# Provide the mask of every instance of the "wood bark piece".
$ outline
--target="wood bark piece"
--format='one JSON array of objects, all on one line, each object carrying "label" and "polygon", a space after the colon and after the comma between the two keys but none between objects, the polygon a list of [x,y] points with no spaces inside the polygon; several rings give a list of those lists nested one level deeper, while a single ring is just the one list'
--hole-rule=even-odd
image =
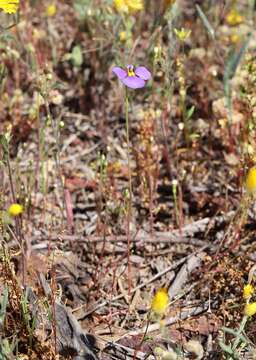
[{"label": "wood bark piece", "polygon": [[[146,356],[148,355],[147,354],[141,351],[137,351],[133,349],[115,342],[110,342],[106,344],[102,343],[103,348],[104,346],[103,355],[106,354],[110,356],[111,357],[107,359],[116,360],[145,360],[143,359],[151,360],[155,360],[155,356],[151,355]],[[98,341],[101,342],[101,340]]]},{"label": "wood bark piece", "polygon": [[[198,252],[202,252],[207,249],[210,245],[205,245],[199,250],[190,255],[187,256],[175,262],[171,265],[155,275],[148,280],[132,289],[131,294],[153,282],[162,276],[169,272],[170,272],[170,276],[169,277],[169,281],[173,281],[172,280],[174,276],[174,272],[171,272],[172,270],[176,269],[179,265],[183,264],[186,260],[193,256]],[[100,303],[95,305],[92,309],[89,310],[78,319],[79,320],[83,320],[89,315],[100,308],[105,306],[112,303],[111,302],[111,301],[115,301],[123,298],[123,294],[121,294],[108,301],[104,301]],[[77,311],[81,309],[81,307],[78,308],[73,310],[73,312]]]},{"label": "wood bark piece", "polygon": [[[210,227],[219,226],[223,223],[227,222],[231,219],[234,214],[234,211],[232,211],[227,214],[218,216],[212,218],[208,217],[195,221],[190,224],[185,225],[183,228],[165,232],[154,232],[153,236],[143,231],[139,231],[131,237],[131,241],[135,243],[139,242],[152,243],[189,243],[189,244],[201,246],[207,242],[199,239],[193,238],[197,233],[204,233]],[[66,235],[52,234],[50,235],[41,233],[36,235],[32,236],[32,242],[40,241],[40,243],[45,240],[49,241],[50,240],[54,241],[59,238],[69,241],[74,242],[84,243],[89,242],[95,243],[104,241],[111,242],[127,242],[127,235],[113,236],[114,235],[104,237],[102,236],[90,236],[86,237],[83,235]]]},{"label": "wood bark piece", "polygon": [[[178,315],[171,317],[167,318],[164,322],[165,326],[168,326],[173,324],[179,321],[188,319],[189,318],[200,314],[208,310],[209,306],[209,302],[208,301],[203,304],[196,307],[189,308],[183,309],[181,311]],[[160,323],[158,322],[159,323],[150,324],[148,327],[146,326],[138,330],[131,331],[124,335],[120,337],[120,339],[129,336],[135,336],[140,335],[145,333],[146,327],[147,329],[147,333],[148,333],[159,330],[160,328]]]},{"label": "wood bark piece", "polygon": [[[71,356],[75,360],[97,360],[98,358],[94,352],[95,338],[91,335],[86,333],[82,328],[70,310],[59,301],[56,299],[54,306],[54,317],[52,321],[56,321],[56,338],[57,352],[61,355],[67,358]],[[36,320],[36,330],[42,331],[43,327],[47,332],[52,332],[52,326],[47,316],[45,311],[30,287],[27,292],[28,294],[28,300],[32,309],[32,313]],[[39,280],[46,296],[49,300],[51,295],[51,290],[43,275],[39,273]],[[42,316],[43,312],[45,316]]]},{"label": "wood bark piece", "polygon": [[187,259],[186,263],[184,264],[183,264],[171,286],[169,287],[168,292],[170,300],[174,299],[174,298],[182,289],[185,283],[187,282],[190,275],[193,270],[201,265],[203,257],[205,256],[205,255],[204,251],[200,253],[196,254]]}]

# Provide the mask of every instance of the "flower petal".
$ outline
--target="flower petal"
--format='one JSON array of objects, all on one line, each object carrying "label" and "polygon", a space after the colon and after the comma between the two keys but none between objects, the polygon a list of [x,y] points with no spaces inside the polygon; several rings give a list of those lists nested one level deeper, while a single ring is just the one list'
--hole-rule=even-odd
[{"label": "flower petal", "polygon": [[125,85],[130,88],[135,89],[139,88],[143,88],[145,85],[146,84],[144,80],[136,76],[129,76],[121,80],[123,83]]},{"label": "flower petal", "polygon": [[151,78],[151,74],[145,67],[141,66],[135,69],[135,74],[139,77],[144,80],[149,80]]},{"label": "flower petal", "polygon": [[112,70],[112,71],[120,80],[124,79],[127,75],[127,72],[121,68],[119,67],[114,67]]}]

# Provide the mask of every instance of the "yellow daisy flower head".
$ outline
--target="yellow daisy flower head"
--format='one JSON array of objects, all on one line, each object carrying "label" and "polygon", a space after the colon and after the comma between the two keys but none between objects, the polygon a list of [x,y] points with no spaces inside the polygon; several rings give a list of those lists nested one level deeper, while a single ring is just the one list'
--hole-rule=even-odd
[{"label": "yellow daisy flower head", "polygon": [[243,289],[243,298],[246,299],[250,298],[253,294],[254,293],[254,289],[252,285],[250,284],[246,284]]},{"label": "yellow daisy flower head", "polygon": [[20,215],[21,213],[22,215],[23,210],[23,206],[17,203],[13,203],[13,205],[12,203],[8,209],[8,213],[11,217],[15,217]]},{"label": "yellow daisy flower head", "polygon": [[53,17],[56,13],[57,9],[55,4],[53,3],[54,4],[49,4],[46,9],[46,15],[49,17]]},{"label": "yellow daisy flower head", "polygon": [[236,44],[241,40],[241,36],[238,35],[240,34],[232,34],[230,37],[230,39],[231,43]]},{"label": "yellow daisy flower head", "polygon": [[179,40],[182,42],[186,41],[189,37],[191,33],[191,30],[183,28],[182,28],[179,30],[175,28],[174,31]]},{"label": "yellow daisy flower head", "polygon": [[130,13],[135,12],[143,10],[144,8],[143,0],[126,0],[129,11]]},{"label": "yellow daisy flower head", "polygon": [[247,192],[251,193],[255,193],[256,191],[256,167],[253,167],[248,171],[245,182],[245,187],[247,191]]},{"label": "yellow daisy flower head", "polygon": [[119,34],[119,37],[120,41],[124,42],[125,40],[126,42],[127,36],[127,35],[125,31],[121,31]]},{"label": "yellow daisy flower head", "polygon": [[243,17],[236,8],[234,8],[230,10],[226,17],[226,21],[228,25],[232,26],[236,26],[242,23],[243,21]]},{"label": "yellow daisy flower head", "polygon": [[5,13],[9,13],[9,14],[13,13],[17,13],[16,12],[19,6],[19,1],[21,0],[0,0],[0,9],[2,9]]},{"label": "yellow daisy flower head", "polygon": [[245,305],[245,307],[244,312],[246,316],[250,317],[256,314],[256,302],[252,302],[254,303],[249,303]]},{"label": "yellow daisy flower head", "polygon": [[138,11],[140,11],[144,9],[144,5],[143,0],[114,0],[114,5],[117,11],[121,13],[134,13]]},{"label": "yellow daisy flower head", "polygon": [[123,13],[127,12],[128,14],[128,8],[126,4],[126,1],[124,0],[114,0],[114,5],[117,11]]},{"label": "yellow daisy flower head", "polygon": [[162,288],[158,289],[152,300],[151,305],[151,311],[157,315],[164,315],[165,312],[168,306],[169,301],[168,290],[165,288]]}]

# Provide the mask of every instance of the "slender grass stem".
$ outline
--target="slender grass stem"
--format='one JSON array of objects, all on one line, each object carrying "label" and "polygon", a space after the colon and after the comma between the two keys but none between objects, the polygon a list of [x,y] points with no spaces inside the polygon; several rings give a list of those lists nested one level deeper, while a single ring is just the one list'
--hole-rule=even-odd
[{"label": "slender grass stem", "polygon": [[145,341],[149,326],[150,323],[151,309],[148,314],[146,326],[144,333],[140,342],[139,345],[136,346],[134,353],[133,360],[136,360],[137,357],[136,356],[138,352],[139,351],[140,351],[142,344],[143,346],[144,341]]},{"label": "slender grass stem", "polygon": [[65,216],[64,211],[65,210],[67,215],[67,208],[65,200],[65,193],[63,177],[61,166],[60,155],[61,150],[60,147],[60,143],[59,124],[57,120],[52,116],[48,100],[45,96],[44,98],[47,116],[48,119],[50,119],[54,135],[56,142],[55,147],[56,145],[56,152],[54,155],[55,162],[57,175],[58,175],[62,193],[63,198],[62,203],[61,211],[62,215],[62,220],[64,221]]},{"label": "slender grass stem", "polygon": [[[22,222],[21,218],[16,217],[15,220],[15,227],[16,235],[20,245],[22,252],[22,279],[23,285],[25,285],[26,279],[26,271],[27,265],[26,260],[27,252],[27,248],[24,243],[22,235]],[[13,204],[17,202],[17,197],[16,197],[14,185],[12,173],[11,166],[10,162],[9,149],[7,149],[6,160],[8,172],[8,174],[10,186]]]},{"label": "slender grass stem", "polygon": [[132,185],[131,170],[130,149],[129,125],[129,101],[128,92],[126,88],[125,97],[125,109],[126,131],[127,153],[128,170],[129,188],[129,193],[127,217],[127,251],[128,273],[128,296],[130,296],[131,290],[131,274],[130,253],[131,237],[130,228],[131,217],[132,203]]}]

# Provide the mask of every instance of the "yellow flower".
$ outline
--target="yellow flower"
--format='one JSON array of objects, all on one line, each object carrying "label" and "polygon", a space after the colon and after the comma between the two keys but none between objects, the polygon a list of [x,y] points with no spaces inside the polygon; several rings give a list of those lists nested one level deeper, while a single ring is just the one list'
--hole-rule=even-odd
[{"label": "yellow flower", "polygon": [[10,216],[15,217],[21,214],[22,214],[23,210],[23,206],[17,203],[13,203],[13,205],[12,203],[8,209],[8,212]]},{"label": "yellow flower", "polygon": [[226,21],[230,26],[234,26],[238,25],[243,22],[243,15],[242,17],[236,8],[234,8],[230,10],[226,17]]},{"label": "yellow flower", "polygon": [[144,9],[144,7],[143,0],[114,0],[114,5],[117,11],[121,13],[133,13]]},{"label": "yellow flower", "polygon": [[254,303],[249,303],[245,305],[245,307],[244,312],[246,316],[250,317],[256,314],[256,302],[252,302]]},{"label": "yellow flower", "polygon": [[254,289],[252,285],[250,284],[246,284],[243,289],[243,295],[244,299],[248,299],[249,298],[253,295],[254,291]]},{"label": "yellow flower", "polygon": [[128,6],[129,12],[134,12],[143,10],[144,8],[143,0],[126,0]]},{"label": "yellow flower", "polygon": [[239,35],[237,34],[233,34],[230,36],[230,40],[233,44],[237,44],[240,40],[241,39]]},{"label": "yellow flower", "polygon": [[46,10],[46,14],[48,17],[52,17],[56,14],[57,8],[56,10],[56,6],[55,4],[51,4],[47,6]]},{"label": "yellow flower", "polygon": [[151,305],[151,310],[157,315],[163,315],[165,312],[167,308],[169,301],[168,290],[165,288],[162,288],[158,289],[152,300]]},{"label": "yellow flower", "polygon": [[17,11],[19,4],[19,0],[0,0],[0,9],[1,9],[5,12],[11,14],[11,13],[15,13]]},{"label": "yellow flower", "polygon": [[245,183],[246,190],[250,193],[255,193],[256,191],[256,167],[253,167],[248,171]]},{"label": "yellow flower", "polygon": [[179,40],[183,42],[187,40],[191,33],[191,30],[186,29],[182,28],[180,30],[176,29],[174,29],[174,31]]},{"label": "yellow flower", "polygon": [[114,0],[114,5],[117,11],[122,13],[126,13],[127,12],[128,14],[128,7],[125,0]]},{"label": "yellow flower", "polygon": [[124,42],[126,39],[127,38],[126,33],[125,31],[121,31],[119,34],[119,37],[120,41]]}]

